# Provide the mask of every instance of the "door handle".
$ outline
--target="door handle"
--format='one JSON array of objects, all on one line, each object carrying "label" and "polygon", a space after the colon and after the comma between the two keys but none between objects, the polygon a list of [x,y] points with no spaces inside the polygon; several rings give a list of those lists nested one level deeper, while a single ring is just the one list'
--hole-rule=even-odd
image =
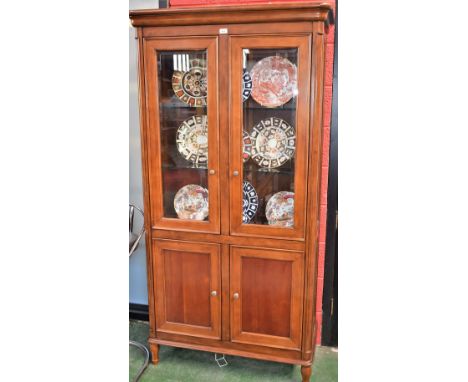
[{"label": "door handle", "polygon": [[238,294],[237,292],[233,294],[233,298],[236,300],[239,299],[239,292]]}]

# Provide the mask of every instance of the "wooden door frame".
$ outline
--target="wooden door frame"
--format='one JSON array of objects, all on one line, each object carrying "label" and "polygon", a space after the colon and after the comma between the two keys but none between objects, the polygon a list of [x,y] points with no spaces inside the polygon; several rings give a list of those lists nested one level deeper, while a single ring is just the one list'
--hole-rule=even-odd
[{"label": "wooden door frame", "polygon": [[[275,250],[256,247],[251,247],[231,246],[230,251],[230,312],[231,342],[266,346],[276,348],[285,349],[300,350],[302,342],[303,303],[304,291],[304,265],[305,257],[303,252],[284,250]],[[265,334],[244,332],[242,330],[242,303],[243,297],[241,288],[242,268],[241,257],[260,258],[271,260],[290,261],[294,264],[292,265],[291,296],[290,335],[288,338]],[[240,296],[236,299],[232,296],[236,291]]]},{"label": "wooden door frame", "polygon": [[[309,150],[308,146],[310,126],[310,112],[309,108],[310,100],[311,68],[311,34],[295,34],[297,35],[275,36],[268,35],[232,36],[229,40],[229,47],[231,62],[230,85],[231,89],[230,128],[230,159],[229,163],[230,195],[230,235],[253,236],[305,240],[307,196],[307,161]],[[295,187],[295,209],[294,220],[295,224],[293,228],[275,227],[267,225],[247,224],[242,224],[243,174],[242,147],[243,113],[243,106],[241,97],[242,65],[242,57],[241,53],[243,48],[254,49],[266,49],[271,48],[286,49],[293,48],[297,49],[298,65],[298,90],[300,95],[297,99],[295,128],[296,132],[296,153],[294,183]],[[234,176],[236,170],[238,175]]]},{"label": "wooden door frame", "polygon": [[[155,278],[155,290],[154,290],[156,313],[156,331],[166,333],[181,334],[203,338],[216,339],[221,340],[221,249],[219,244],[211,243],[190,242],[153,239],[152,244],[153,254],[154,254],[152,267]],[[163,250],[183,252],[200,253],[208,253],[210,256],[210,291],[217,291],[217,296],[210,295],[210,303],[211,327],[205,327],[168,321],[166,317],[165,283],[165,270]]]},{"label": "wooden door frame", "polygon": [[[218,122],[219,117],[218,102],[218,36],[195,37],[191,36],[180,36],[180,37],[144,39],[144,65],[146,84],[146,117],[147,127],[146,132],[148,151],[159,155],[148,155],[148,172],[151,215],[151,228],[156,229],[198,232],[220,233],[219,180],[219,150],[218,137],[219,133]],[[207,55],[208,67],[213,69],[208,70],[208,139],[209,150],[207,176],[208,182],[209,204],[210,208],[208,221],[201,221],[185,220],[164,217],[163,202],[162,166],[160,152],[161,152],[160,131],[159,89],[157,65],[158,51],[182,51],[196,51],[205,50]]]}]

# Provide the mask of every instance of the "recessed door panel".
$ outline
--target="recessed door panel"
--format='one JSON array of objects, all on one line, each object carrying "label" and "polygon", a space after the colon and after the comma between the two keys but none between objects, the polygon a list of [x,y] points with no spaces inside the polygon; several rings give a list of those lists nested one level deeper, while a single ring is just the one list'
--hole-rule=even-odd
[{"label": "recessed door panel", "polygon": [[303,283],[303,265],[304,257],[302,252],[236,247],[231,247],[231,333],[232,341],[253,344],[290,349],[299,349],[301,342]]},{"label": "recessed door panel", "polygon": [[[241,287],[243,300],[242,309],[242,331],[246,332],[264,334],[282,337],[290,337],[291,319],[290,315],[291,309],[291,301],[292,271],[293,263],[289,261],[244,257],[242,261]],[[275,307],[275,312],[273,315],[271,307]]]},{"label": "recessed door panel", "polygon": [[164,286],[166,301],[166,318],[168,322],[209,327],[211,326],[210,303],[210,294],[211,290],[210,279],[210,254],[178,251],[171,251],[163,249],[165,281]]},{"label": "recessed door panel", "polygon": [[190,335],[209,338],[220,338],[220,316],[221,312],[220,295],[221,291],[220,284],[220,262],[219,245],[214,244],[179,242],[166,240],[153,240],[153,248],[155,256],[154,271],[156,278],[156,302],[155,300],[157,331]]}]

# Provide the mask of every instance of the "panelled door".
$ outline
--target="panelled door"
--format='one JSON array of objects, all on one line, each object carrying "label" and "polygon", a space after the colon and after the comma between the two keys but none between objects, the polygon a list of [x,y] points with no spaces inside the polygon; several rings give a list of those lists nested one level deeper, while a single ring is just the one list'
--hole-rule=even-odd
[{"label": "panelled door", "polygon": [[146,94],[146,115],[140,117],[146,119],[147,129],[146,137],[148,154],[148,173],[152,228],[163,229],[219,233],[219,213],[218,103],[217,37],[181,37],[166,39],[162,38],[145,40],[144,45],[145,52],[144,63]]},{"label": "panelled door", "polygon": [[218,244],[196,243],[154,239],[152,248],[154,256],[153,271],[156,280],[155,285],[156,329],[161,332],[181,334],[205,338],[220,339],[221,333],[221,287],[220,248]]},{"label": "panelled door", "polygon": [[288,349],[300,349],[301,345],[303,292],[304,284],[304,256],[303,252],[280,250],[248,248],[232,246],[231,251],[231,272],[230,276],[231,308],[231,341],[236,342]]},{"label": "panelled door", "polygon": [[231,70],[230,74],[231,94],[230,125],[230,229],[232,235],[259,236],[295,239],[305,239],[306,198],[309,131],[311,37],[307,35],[275,36],[230,36]]}]

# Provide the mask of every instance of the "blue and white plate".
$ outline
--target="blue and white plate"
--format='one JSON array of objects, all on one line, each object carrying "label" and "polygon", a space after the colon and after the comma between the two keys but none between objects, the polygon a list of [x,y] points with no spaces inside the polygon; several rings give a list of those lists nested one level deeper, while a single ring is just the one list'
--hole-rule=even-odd
[{"label": "blue and white plate", "polygon": [[243,102],[244,102],[250,97],[252,90],[252,80],[249,72],[244,70],[243,76],[242,79],[242,94]]},{"label": "blue and white plate", "polygon": [[258,200],[258,196],[253,186],[249,182],[245,181],[243,183],[243,224],[249,223],[255,215],[257,211],[259,203]]}]

